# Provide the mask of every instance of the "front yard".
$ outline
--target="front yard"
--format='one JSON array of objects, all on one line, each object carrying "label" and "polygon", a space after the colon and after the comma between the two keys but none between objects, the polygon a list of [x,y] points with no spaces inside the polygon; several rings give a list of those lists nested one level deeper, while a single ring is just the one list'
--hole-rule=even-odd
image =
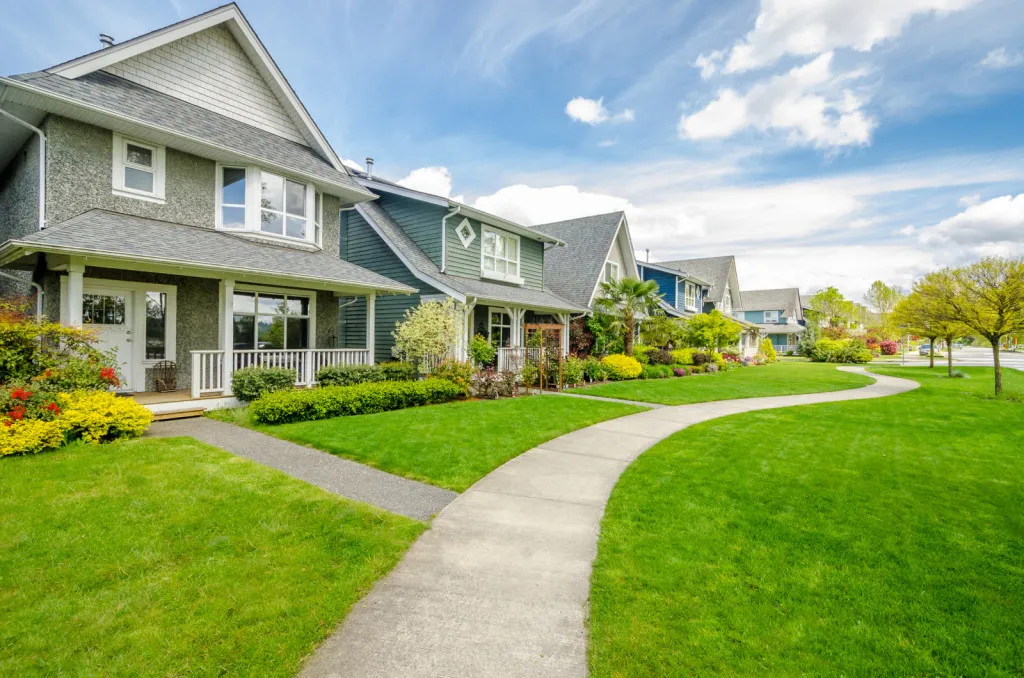
[{"label": "front yard", "polygon": [[221,420],[252,427],[259,431],[357,461],[391,473],[461,492],[506,461],[546,441],[572,431],[610,419],[638,412],[645,408],[622,404],[553,396],[531,396],[493,401],[470,401],[411,408],[382,413],[272,426],[253,424],[245,409],[214,411],[209,415]]},{"label": "front yard", "polygon": [[741,398],[788,395],[842,390],[870,384],[872,380],[863,376],[837,370],[835,365],[805,362],[783,362],[758,367],[736,368],[724,373],[696,375],[689,377],[615,382],[570,390],[574,393],[669,405],[676,405]]},{"label": "front yard", "polygon": [[921,389],[889,398],[749,413],[694,426],[649,449],[625,473],[613,493],[604,518],[591,589],[590,666],[593,676],[639,676],[741,674],[784,675],[1021,675],[1024,671],[1024,426],[1023,374],[1005,369],[1007,395],[1001,400],[986,398],[993,382],[991,369],[964,369],[972,379],[948,379],[943,368],[876,368],[881,373],[920,380]]},{"label": "front yard", "polygon": [[185,438],[140,440],[101,446],[73,445],[53,453],[4,459],[0,466],[0,675],[294,675],[303,657],[330,633],[356,600],[396,563],[425,525],[339,498],[270,469]]}]

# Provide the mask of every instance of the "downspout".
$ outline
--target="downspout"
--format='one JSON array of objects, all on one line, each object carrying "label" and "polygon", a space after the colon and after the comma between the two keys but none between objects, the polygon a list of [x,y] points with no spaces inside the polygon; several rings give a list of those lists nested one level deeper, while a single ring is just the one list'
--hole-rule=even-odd
[{"label": "downspout", "polygon": [[442,247],[440,273],[446,273],[447,245],[447,235],[446,237],[447,220],[451,217],[459,213],[462,205],[458,205],[455,209],[442,218]]},{"label": "downspout", "polygon": [[37,320],[42,321],[43,315],[43,289],[41,285],[31,280],[27,280],[6,272],[4,271],[0,271],[0,276],[4,277],[22,284],[27,284],[35,288],[37,292],[36,299],[36,312]]},{"label": "downspout", "polygon": [[46,148],[46,137],[42,130],[17,117],[0,107],[0,114],[20,125],[29,129],[38,135],[39,139],[39,154],[38,201],[38,213],[39,230],[45,229],[45,170]]}]

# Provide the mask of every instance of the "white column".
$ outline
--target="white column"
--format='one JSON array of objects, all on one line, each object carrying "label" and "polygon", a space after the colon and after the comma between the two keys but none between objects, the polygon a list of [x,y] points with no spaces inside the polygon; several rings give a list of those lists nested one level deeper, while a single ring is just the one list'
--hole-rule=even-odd
[{"label": "white column", "polygon": [[221,324],[222,376],[223,395],[229,395],[231,391],[231,378],[233,366],[233,305],[234,281],[230,279],[221,280],[221,295],[222,303],[221,307],[222,315]]},{"label": "white column", "polygon": [[371,292],[366,295],[366,347],[368,350],[368,364],[374,364],[375,360],[374,354],[375,352],[375,306],[376,292]]},{"label": "white column", "polygon": [[68,281],[67,286],[68,298],[67,302],[68,318],[68,325],[72,327],[81,327],[83,323],[84,266],[80,261],[72,260],[68,267]]},{"label": "white column", "polygon": [[563,328],[561,340],[562,346],[562,351],[563,355],[567,355],[569,351],[569,336],[570,320],[571,314],[569,313],[559,314],[562,321]]}]

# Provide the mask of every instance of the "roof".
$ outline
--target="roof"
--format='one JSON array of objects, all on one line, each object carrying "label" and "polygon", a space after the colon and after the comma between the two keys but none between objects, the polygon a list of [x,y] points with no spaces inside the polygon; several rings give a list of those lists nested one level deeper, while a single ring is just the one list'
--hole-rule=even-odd
[{"label": "roof", "polygon": [[[268,162],[284,170],[362,195],[367,199],[374,197],[343,170],[339,171],[311,148],[209,110],[102,71],[98,71],[73,79],[45,72],[30,73],[0,79],[0,84],[7,84],[30,95],[17,102],[36,107],[47,106],[47,101],[36,100],[41,97],[71,105],[70,114],[75,111],[96,111],[137,124],[148,130],[169,133],[175,137],[190,140],[206,147],[226,151],[256,162]],[[9,93],[8,98],[17,99]]]},{"label": "roof", "polygon": [[792,334],[802,334],[806,329],[804,326],[796,324],[768,324],[754,323],[760,330],[762,335],[775,334],[781,334],[785,335]]},{"label": "roof", "polygon": [[711,286],[710,282],[688,272],[675,269],[659,264],[647,262],[638,262],[638,266],[672,274],[700,285]]},{"label": "roof", "polygon": [[558,296],[548,289],[538,290],[442,273],[436,264],[405,232],[377,202],[365,202],[356,206],[357,211],[375,230],[417,278],[461,301],[472,298],[547,309],[581,312],[586,310]]},{"label": "roof", "polygon": [[772,310],[782,310],[785,317],[801,319],[803,315],[799,288],[783,288],[779,289],[741,291],[740,309],[745,310],[755,311]]},{"label": "roof", "polygon": [[735,280],[735,257],[731,256],[726,256],[657,262],[660,266],[689,274],[709,282],[712,287],[707,300],[721,305],[726,287],[732,282],[735,286],[732,290],[738,295],[740,291]]},{"label": "roof", "polygon": [[36,251],[108,258],[228,273],[277,278],[330,286],[398,293],[415,293],[415,289],[324,252],[313,252],[258,242],[239,235],[97,209],[93,209],[56,225],[7,242],[0,250],[0,262]]},{"label": "roof", "polygon": [[544,270],[545,280],[556,293],[582,307],[589,307],[598,282],[603,272],[606,259],[615,239],[624,214],[620,211],[610,213],[538,225],[541,229],[567,243],[565,247],[549,249],[545,253]]}]

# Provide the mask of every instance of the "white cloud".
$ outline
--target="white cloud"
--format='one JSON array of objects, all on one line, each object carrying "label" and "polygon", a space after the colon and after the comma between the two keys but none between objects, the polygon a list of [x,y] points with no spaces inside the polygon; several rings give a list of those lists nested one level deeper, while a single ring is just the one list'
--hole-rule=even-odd
[{"label": "white cloud", "polygon": [[1005,47],[1000,47],[990,51],[979,65],[986,68],[997,69],[1006,69],[1024,65],[1024,53],[1016,51],[1010,51]]},{"label": "white cloud", "polygon": [[410,174],[397,182],[398,184],[408,188],[421,191],[446,198],[450,196],[452,188],[452,175],[446,167],[432,166],[413,170]]},{"label": "white cloud", "polygon": [[[844,47],[867,52],[880,43],[898,36],[915,16],[933,14],[940,16],[967,8],[981,0],[762,0],[755,26],[744,39],[735,44],[724,61],[723,72],[734,73],[770,66],[784,56],[813,56]],[[718,68],[713,53],[698,60],[697,66],[712,73]]]},{"label": "white cloud", "polygon": [[355,169],[363,173],[365,170],[364,166],[353,160],[345,158],[346,159],[342,159],[342,164],[350,168]]},{"label": "white cloud", "polygon": [[521,224],[533,225],[628,209],[632,206],[627,199],[608,195],[584,192],[575,186],[557,186],[542,188],[536,188],[521,184],[502,188],[492,195],[480,197],[474,202],[473,206]]},{"label": "white cloud", "polygon": [[939,249],[950,248],[950,253],[974,255],[997,254],[1009,255],[1024,252],[1024,193],[1015,197],[1008,195],[992,199],[969,207],[960,213],[919,231],[917,236],[919,243]]},{"label": "white cloud", "polygon": [[864,112],[862,99],[844,84],[861,77],[861,73],[834,75],[831,70],[832,53],[826,53],[806,64],[758,83],[742,94],[730,88],[720,90],[716,98],[703,109],[691,115],[682,115],[678,128],[680,137],[699,140],[731,137],[749,128],[765,132],[774,130],[787,133],[787,142],[797,145],[811,145],[821,148],[831,148],[869,144],[876,121]]},{"label": "white cloud", "polygon": [[582,97],[575,97],[565,105],[565,113],[573,120],[594,126],[607,122],[617,123],[622,122],[632,122],[636,118],[633,110],[628,108],[613,116],[603,104],[603,98],[595,100]]},{"label": "white cloud", "polygon": [[971,207],[976,205],[981,202],[981,194],[973,194],[967,196],[961,197],[957,203],[962,207]]},{"label": "white cloud", "polygon": [[702,79],[707,80],[714,76],[718,70],[725,56],[725,50],[716,50],[706,55],[702,54],[698,56],[693,65],[700,69],[700,74]]}]

